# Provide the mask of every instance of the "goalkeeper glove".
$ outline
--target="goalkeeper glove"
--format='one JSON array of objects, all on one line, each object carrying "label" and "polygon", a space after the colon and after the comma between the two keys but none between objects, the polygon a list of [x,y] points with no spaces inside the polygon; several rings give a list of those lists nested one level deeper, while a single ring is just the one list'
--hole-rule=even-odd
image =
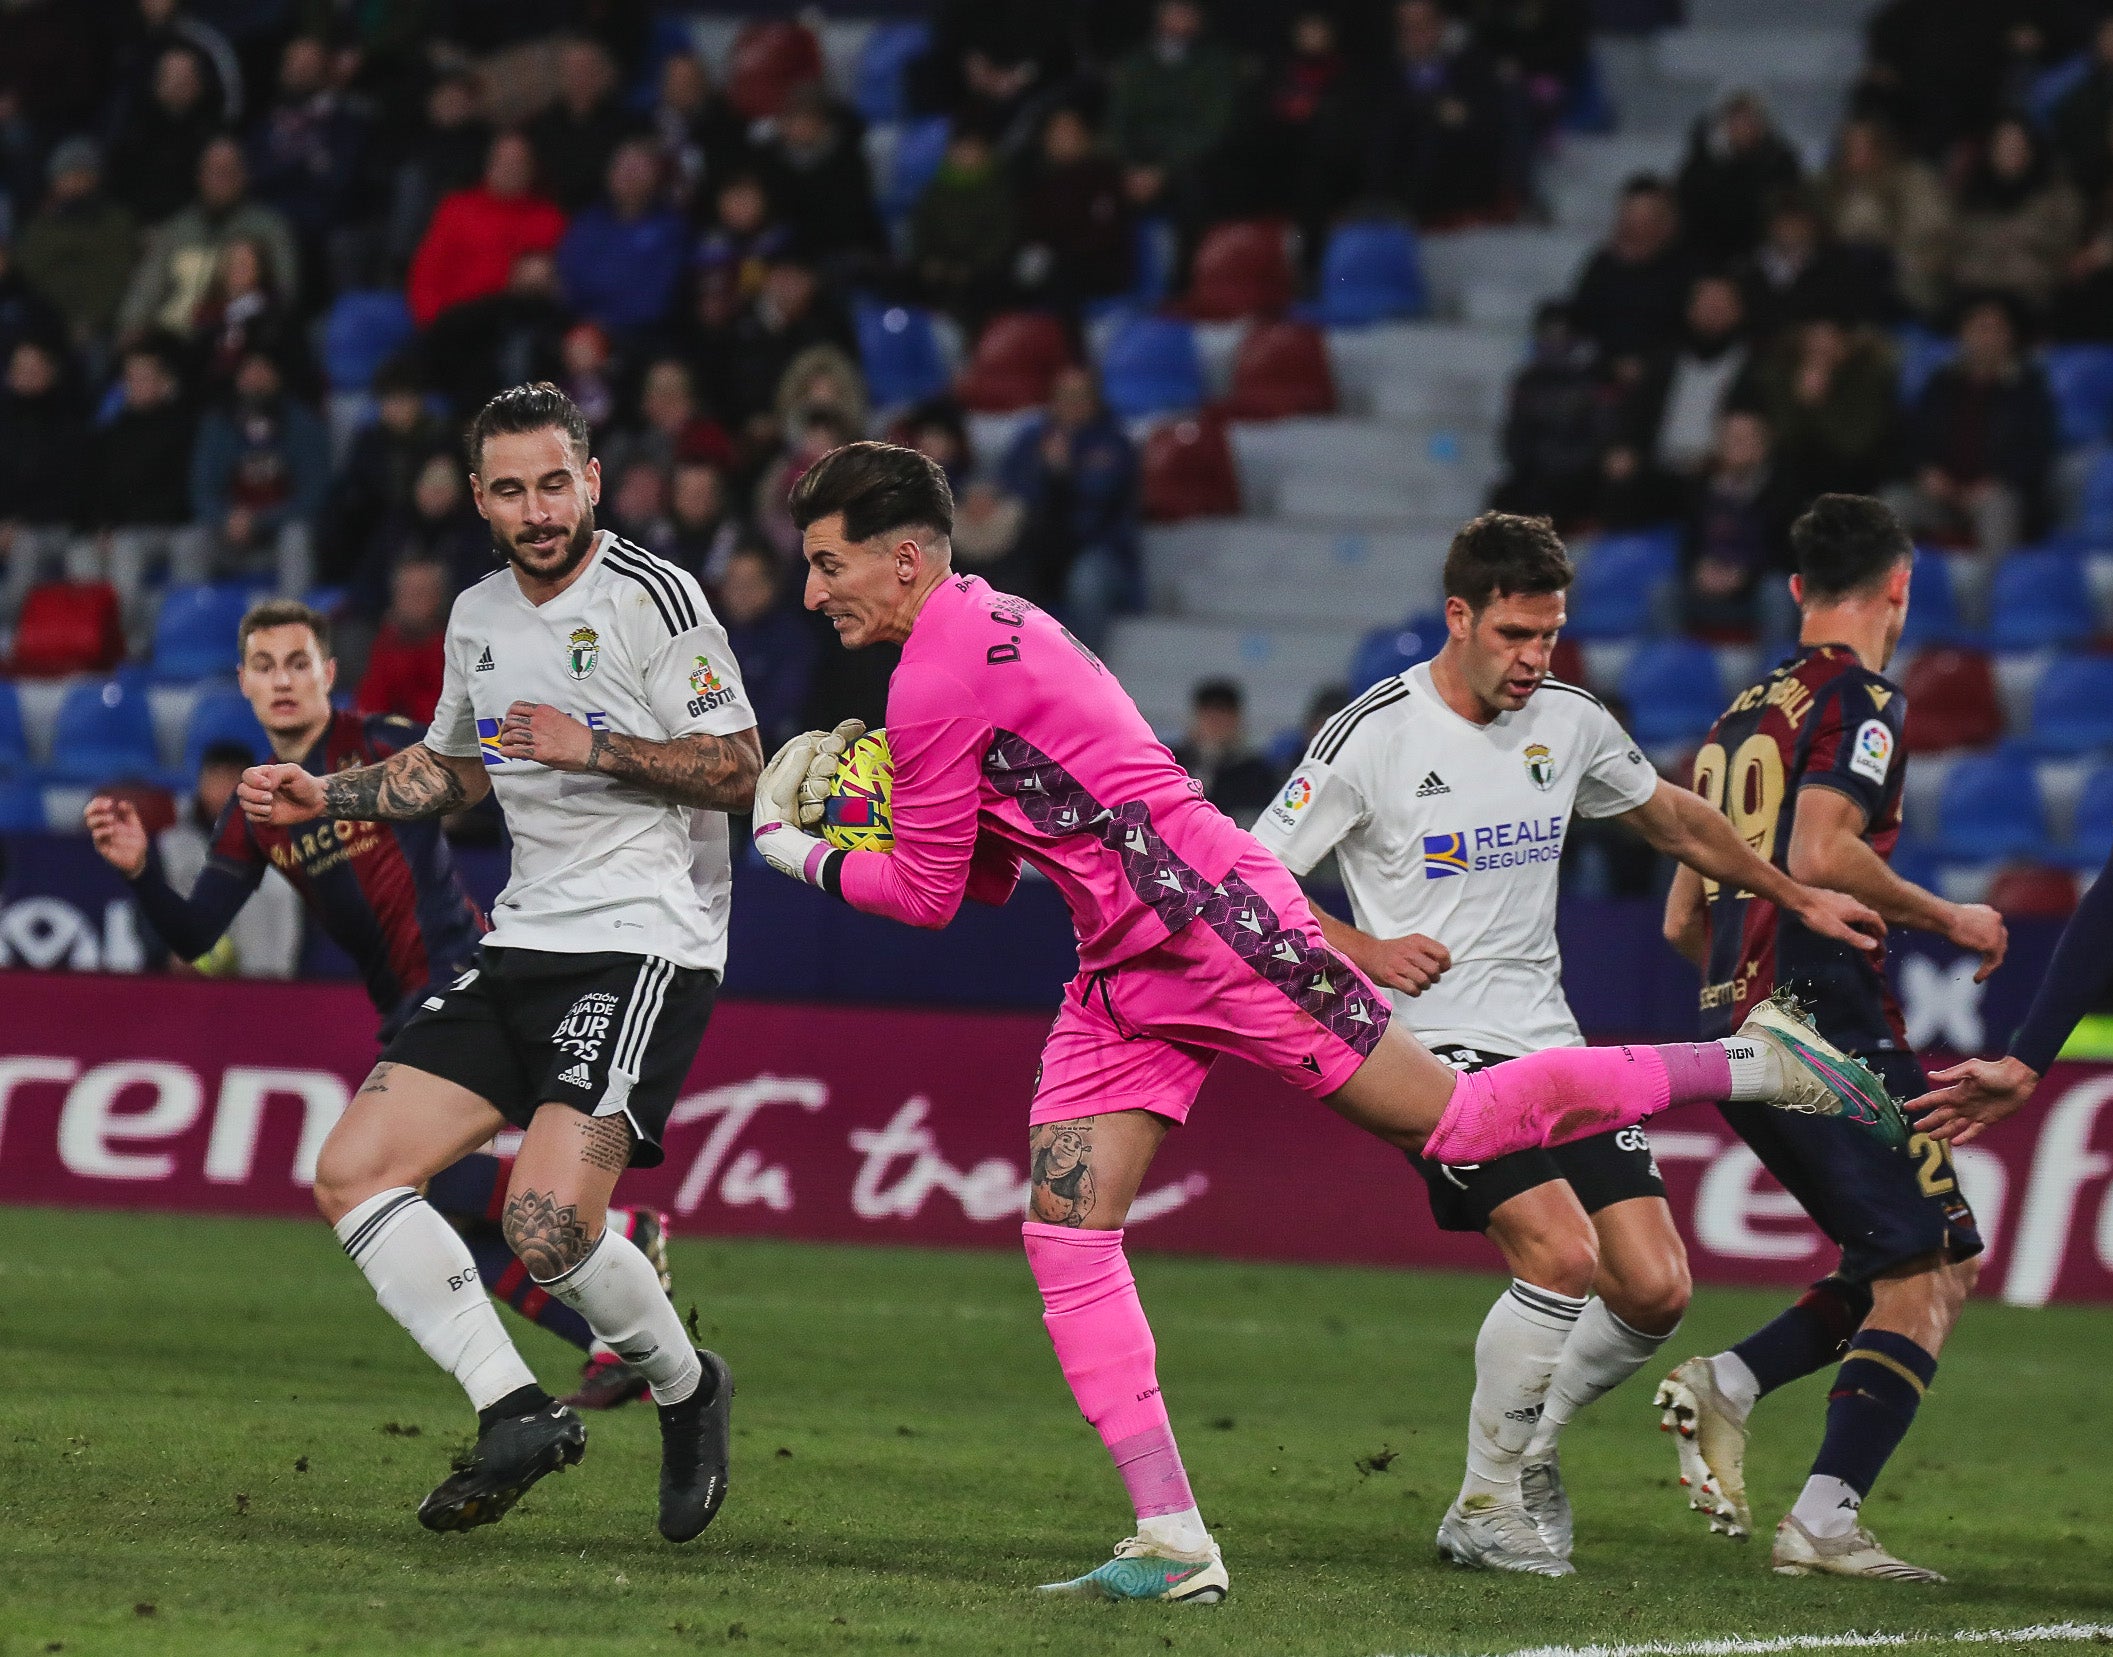
[{"label": "goalkeeper glove", "polygon": [[836,893],[837,875],[844,853],[807,831],[822,821],[835,773],[843,754],[866,732],[863,722],[854,719],[841,722],[832,732],[806,732],[786,743],[763,770],[756,785],[752,838],[758,852],[778,872]]}]

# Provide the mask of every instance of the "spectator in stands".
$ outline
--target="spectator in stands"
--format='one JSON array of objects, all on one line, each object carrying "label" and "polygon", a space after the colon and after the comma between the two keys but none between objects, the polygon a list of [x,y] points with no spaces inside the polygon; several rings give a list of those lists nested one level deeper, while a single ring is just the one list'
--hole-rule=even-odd
[{"label": "spectator in stands", "polygon": [[66,317],[69,336],[77,346],[98,347],[108,339],[141,247],[140,232],[132,211],[102,191],[100,151],[91,139],[76,136],[55,147],[48,167],[49,189],[43,205],[21,233],[19,255],[23,273]]},{"label": "spectator in stands", "polygon": [[196,197],[190,205],[151,231],[147,250],[120,308],[120,330],[131,335],[155,326],[186,334],[226,247],[239,239],[253,242],[263,249],[273,291],[291,307],[299,304],[299,261],[293,231],[277,209],[249,199],[247,166],[240,145],[230,136],[208,142],[198,160]]},{"label": "spectator in stands", "polygon": [[773,746],[797,734],[810,691],[819,644],[814,630],[785,598],[783,565],[771,550],[752,541],[732,548],[716,585],[715,608],[737,662],[762,741]]},{"label": "spectator in stands", "polygon": [[1760,240],[1766,208],[1775,195],[1798,184],[1803,170],[1796,152],[1775,129],[1766,106],[1754,91],[1734,91],[1695,124],[1678,181],[1679,211],[1689,246],[1703,259],[1722,263],[1748,255]]},{"label": "spectator in stands", "polygon": [[1076,24],[1065,8],[1052,7],[1039,0],[943,0],[934,10],[932,47],[923,59],[911,65],[908,88],[913,105],[921,111],[948,113],[995,133],[1010,134],[1017,120],[1031,119],[1032,108],[1054,88],[1061,86],[1072,68],[1072,39]]},{"label": "spectator in stands", "polygon": [[2085,198],[2098,201],[2113,184],[2113,14],[2108,14],[2098,23],[2089,70],[2056,106],[2050,124],[2050,142],[2067,176]]},{"label": "spectator in stands", "polygon": [[93,434],[87,500],[89,521],[108,535],[108,571],[128,614],[137,617],[143,606],[147,571],[152,564],[167,563],[172,581],[204,581],[209,570],[209,538],[193,523],[189,473],[198,419],[184,394],[178,366],[183,346],[171,336],[149,332],[124,353],[120,375],[121,401],[115,416]]},{"label": "spectator in stands", "polygon": [[849,115],[839,110],[818,83],[794,88],[777,120],[775,135],[758,155],[768,196],[789,227],[794,245],[808,259],[845,274],[866,268],[885,256],[886,238],[874,202],[873,184],[863,151],[849,130]]},{"label": "spectator in stands", "polygon": [[357,246],[375,196],[373,119],[363,100],[348,95],[333,83],[328,44],[314,35],[297,35],[282,48],[276,97],[250,138],[251,173],[257,197],[278,209],[294,229],[313,269],[344,275],[357,267]]},{"label": "spectator in stands", "polygon": [[834,343],[824,342],[807,347],[789,363],[779,383],[773,402],[781,428],[789,430],[794,417],[807,410],[825,409],[836,415],[843,427],[857,435],[866,432],[872,414],[863,375],[854,359]]},{"label": "spectator in stands", "polygon": [[790,490],[812,465],[825,454],[859,436],[830,408],[801,409],[785,426],[785,443],[760,471],[752,492],[751,519],[756,535],[773,547],[790,568],[800,563],[801,533],[791,520],[787,502]]},{"label": "spectator in stands", "polygon": [[1672,192],[1660,178],[1647,174],[1634,177],[1623,188],[1610,238],[1587,262],[1570,307],[1579,332],[1594,343],[1605,358],[1646,355],[1674,343],[1695,273],[1694,261],[1681,242],[1678,211]]},{"label": "spectator in stands", "polygon": [[694,261],[721,323],[726,322],[761,290],[770,262],[791,249],[791,230],[774,216],[768,193],[760,177],[753,170],[735,173],[716,188],[714,221],[698,242]]},{"label": "spectator in stands", "polygon": [[952,396],[942,395],[913,406],[888,435],[890,440],[914,449],[939,465],[957,499],[966,490],[974,460],[964,412]]},{"label": "spectator in stands", "polygon": [[455,589],[450,569],[439,561],[407,557],[397,563],[392,574],[389,607],[369,651],[367,666],[358,687],[354,705],[362,714],[394,714],[422,725],[430,722],[444,681],[446,623]]},{"label": "spectator in stands", "polygon": [[1383,81],[1374,120],[1371,188],[1427,225],[1444,226],[1495,214],[1514,206],[1524,182],[1526,134],[1510,119],[1491,63],[1469,43],[1456,39],[1438,0],[1402,0],[1395,8],[1395,55]]},{"label": "spectator in stands", "polygon": [[972,330],[1006,299],[1010,266],[1019,231],[1017,207],[1009,180],[1000,166],[989,136],[969,126],[957,126],[952,132],[942,164],[918,200],[910,221],[909,256],[911,268],[927,301],[963,320]]},{"label": "spectator in stands", "polygon": [[440,75],[425,94],[420,120],[410,124],[402,155],[393,164],[389,185],[390,203],[385,241],[391,259],[405,265],[412,259],[440,202],[455,192],[473,188],[484,174],[493,136],[482,114],[482,88],[477,78],[464,69]]},{"label": "spectator in stands", "polygon": [[1960,354],[1934,372],[1908,415],[1907,438],[1913,482],[1888,492],[1888,499],[1913,534],[1992,553],[2002,553],[2038,531],[2044,519],[2046,485],[2056,448],[2056,414],[2043,371],[2021,354],[2022,321],[2014,300],[1993,294],[1967,303],[1959,325]]},{"label": "spectator in stands", "polygon": [[637,123],[623,108],[616,68],[607,50],[595,40],[577,36],[561,43],[557,58],[556,100],[528,128],[536,162],[551,197],[567,215],[586,208],[603,186],[612,155],[621,142],[637,130]]},{"label": "spectator in stands", "polygon": [[441,313],[425,334],[420,346],[433,384],[457,411],[473,411],[501,388],[564,375],[562,344],[575,319],[561,300],[554,256],[548,251],[530,250],[516,255],[502,291],[451,306]]},{"label": "spectator in stands", "polygon": [[1026,536],[1038,591],[1049,596],[1068,625],[1092,648],[1099,648],[1115,615],[1138,604],[1138,455],[1120,421],[1103,405],[1091,370],[1073,365],[1056,376],[1048,410],[1023,424],[999,466],[999,482],[1024,505],[1028,525]]},{"label": "spectator in stands", "polygon": [[1967,180],[1960,190],[1953,232],[1949,275],[1954,293],[1993,291],[2011,294],[2041,313],[2052,298],[2081,239],[2083,212],[2076,190],[2056,174],[2040,138],[2023,118],[2007,117],[1997,123],[1976,152]]},{"label": "spectator in stands", "polygon": [[13,248],[4,227],[0,227],[0,366],[6,363],[16,345],[27,339],[58,346],[66,339],[66,324],[62,313],[35,287],[30,284],[16,264]]},{"label": "spectator in stands", "polygon": [[522,253],[553,251],[565,233],[565,216],[552,202],[535,192],[535,153],[519,133],[502,133],[492,141],[482,182],[476,187],[455,192],[441,201],[411,264],[407,294],[411,313],[421,327],[429,326],[450,307],[502,291]]},{"label": "spectator in stands", "polygon": [[1778,330],[1802,316],[1826,314],[1861,324],[1891,323],[1900,309],[1892,283],[1892,262],[1882,249],[1837,242],[1829,236],[1826,221],[1811,193],[1801,189],[1784,192],[1769,207],[1762,242],[1746,266],[1749,305],[1756,337],[1772,338]]},{"label": "spectator in stands", "polygon": [[363,557],[375,524],[408,514],[421,471],[432,456],[449,454],[451,446],[449,428],[427,408],[423,379],[411,361],[400,359],[382,365],[371,387],[375,417],[358,431],[332,486],[324,536],[325,580],[341,583],[349,580]]},{"label": "spectator in stands", "polygon": [[208,83],[208,72],[199,54],[187,44],[165,47],[156,61],[150,96],[129,106],[116,132],[111,153],[111,181],[115,195],[146,225],[156,225],[182,208],[193,192],[203,149],[222,128],[222,116]]},{"label": "spectator in stands", "polygon": [[1964,3],[1959,0],[1887,0],[1866,24],[1867,59],[1857,97],[1860,104],[1890,116],[1918,152],[1935,161],[1963,136],[1983,131],[1999,110],[2012,48],[2011,35],[2021,9],[2017,5]]},{"label": "spectator in stands", "polygon": [[314,388],[303,331],[273,291],[263,249],[255,242],[237,239],[222,248],[210,286],[191,318],[192,382],[204,400],[216,400],[231,391],[240,361],[254,350],[272,355],[297,395],[310,395]]},{"label": "spectator in stands", "polygon": [[709,587],[718,586],[742,529],[728,507],[726,474],[718,464],[701,457],[678,458],[673,471],[669,491],[669,533],[664,544],[654,550],[681,565]]},{"label": "spectator in stands", "polygon": [[835,306],[825,300],[813,266],[796,257],[780,256],[770,263],[762,288],[725,331],[723,366],[715,393],[728,418],[745,423],[751,435],[766,441],[774,434],[771,411],[784,373],[796,356],[815,344],[831,343],[848,352],[856,349],[849,325]]},{"label": "spectator in stands", "polygon": [[1592,344],[1575,331],[1567,304],[1550,300],[1536,310],[1532,355],[1511,383],[1502,435],[1506,473],[1490,496],[1496,510],[1552,517],[1561,528],[1573,525],[1587,513],[1596,490],[1601,455],[1609,435],[1608,409]]},{"label": "spectator in stands", "polygon": [[2054,339],[2071,342],[2113,342],[2113,184],[2109,184],[2098,200],[2081,245],[2069,261],[2049,314],[2048,329]]},{"label": "spectator in stands", "polygon": [[608,433],[618,415],[617,357],[607,331],[592,321],[580,321],[565,330],[560,350],[563,367],[555,380],[579,408],[597,435]]},{"label": "spectator in stands", "polygon": [[281,596],[297,596],[313,586],[315,529],[330,483],[328,436],[319,417],[286,391],[282,371],[267,353],[252,350],[237,367],[232,402],[208,412],[200,425],[192,464],[191,491],[194,515],[217,538],[222,559],[244,570],[262,560],[274,566]]},{"label": "spectator in stands", "polygon": [[1185,737],[1172,748],[1176,759],[1200,785],[1206,798],[1243,827],[1251,826],[1275,795],[1278,780],[1270,764],[1253,750],[1244,725],[1244,694],[1237,680],[1213,677],[1197,684],[1192,693],[1191,719]]},{"label": "spectator in stands", "polygon": [[1469,0],[1463,10],[1476,39],[1505,78],[1522,81],[1537,106],[1552,111],[1559,110],[1586,71],[1594,18],[1585,0]]},{"label": "spectator in stands", "polygon": [[1027,525],[1025,505],[993,479],[978,476],[967,479],[956,493],[956,516],[951,541],[954,563],[965,572],[979,575],[998,590],[1033,599],[1036,589],[1035,573],[1029,565],[1025,537]]},{"label": "spectator in stands", "polygon": [[635,460],[618,469],[605,466],[603,494],[599,514],[604,525],[631,542],[658,550],[673,531],[669,513],[669,470],[645,460]]},{"label": "spectator in stands", "polygon": [[692,51],[672,52],[662,63],[658,98],[649,115],[649,130],[672,168],[671,192],[676,207],[687,209],[706,188],[716,189],[720,180],[747,162],[746,124],[718,89],[704,60]]},{"label": "spectator in stands", "polygon": [[1803,499],[1830,492],[1869,493],[1891,475],[1897,444],[1897,371],[1892,350],[1872,329],[1848,327],[1835,318],[1807,318],[1786,328],[1758,372],[1758,399],[1770,422],[1782,468]]},{"label": "spectator in stands", "polygon": [[1297,218],[1314,248],[1320,246],[1327,225],[1364,186],[1369,105],[1348,55],[1341,49],[1336,19],[1323,9],[1299,9],[1290,22],[1290,52],[1272,67],[1256,152],[1270,182],[1266,190],[1271,208]]},{"label": "spectator in stands", "polygon": [[1157,0],[1151,37],[1117,62],[1110,75],[1106,119],[1110,147],[1126,170],[1126,189],[1132,203],[1141,210],[1168,214],[1193,231],[1205,210],[1202,170],[1232,130],[1240,97],[1241,69],[1233,50],[1207,33],[1207,17],[1199,0]]},{"label": "spectator in stands", "polygon": [[681,359],[671,356],[653,361],[646,369],[640,384],[637,420],[622,427],[602,444],[603,468],[613,476],[641,460],[666,474],[682,458],[700,458],[723,463],[732,457],[732,442],[726,430],[700,404],[691,370]]},{"label": "spectator in stands", "polygon": [[621,338],[655,328],[667,319],[689,254],[689,232],[682,218],[665,206],[661,162],[654,141],[643,137],[624,140],[610,157],[605,198],[575,215],[557,251],[558,267],[566,296],[573,308]]},{"label": "spectator in stands", "polygon": [[1015,274],[1022,290],[1066,308],[1123,291],[1131,282],[1132,230],[1122,168],[1099,147],[1096,134],[1081,110],[1061,105],[1050,113],[1042,128],[1038,161],[1029,175],[1022,201],[1022,244]]},{"label": "spectator in stands", "polygon": [[429,453],[416,473],[408,504],[375,520],[362,560],[348,585],[351,607],[361,616],[380,616],[391,599],[394,569],[402,562],[438,563],[447,568],[450,593],[463,589],[492,571],[494,556],[489,532],[474,508],[458,449]]},{"label": "spectator in stands", "polygon": [[1848,247],[1883,250],[1890,258],[1894,280],[1907,305],[1923,316],[1935,315],[1943,303],[1947,247],[1951,224],[1951,205],[1936,171],[1922,160],[1903,153],[1888,126],[1873,115],[1854,116],[1842,126],[1833,161],[1820,182],[1820,204],[1829,232]]},{"label": "spectator in stands", "polygon": [[1751,357],[1744,298],[1738,283],[1726,274],[1700,276],[1691,288],[1686,307],[1686,333],[1681,345],[1660,370],[1660,382],[1648,404],[1655,410],[1649,451],[1656,466],[1682,477],[1696,476],[1708,465],[1718,444],[1720,418],[1747,375]]},{"label": "spectator in stands", "polygon": [[12,347],[0,385],[0,555],[6,566],[0,580],[0,613],[12,617],[29,589],[65,558],[84,504],[82,459],[88,430],[76,393],[68,383],[58,345],[25,338]]},{"label": "spectator in stands", "polygon": [[[269,869],[210,953],[189,965],[206,976],[278,979],[293,978],[299,966],[303,902],[279,870]],[[241,743],[223,740],[209,744],[202,754],[197,782],[177,821],[154,838],[163,876],[179,893],[191,890],[208,860],[215,834],[245,769],[272,756],[253,752]]]},{"label": "spectator in stands", "polygon": [[1697,489],[1685,547],[1683,610],[1689,630],[1719,638],[1750,637],[1758,620],[1774,620],[1779,633],[1782,619],[1758,614],[1765,578],[1788,570],[1788,529],[1803,502],[1774,460],[1772,436],[1765,418],[1756,411],[1735,409],[1723,415],[1707,470]]},{"label": "spectator in stands", "polygon": [[181,0],[137,0],[124,6],[116,28],[117,41],[112,64],[112,111],[120,123],[152,96],[161,59],[172,46],[195,54],[207,79],[211,114],[217,126],[237,127],[245,115],[245,82],[238,55],[223,30],[187,9]]}]

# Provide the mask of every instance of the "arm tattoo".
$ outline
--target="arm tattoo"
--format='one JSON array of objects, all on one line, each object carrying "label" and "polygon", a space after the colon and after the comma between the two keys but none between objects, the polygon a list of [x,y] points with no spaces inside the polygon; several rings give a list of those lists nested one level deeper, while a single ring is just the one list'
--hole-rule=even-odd
[{"label": "arm tattoo", "polygon": [[1096,1204],[1091,1166],[1093,1117],[1037,1125],[1030,1130],[1030,1217],[1038,1223],[1082,1227]]},{"label": "arm tattoo", "polygon": [[326,814],[335,818],[404,821],[447,814],[472,803],[468,789],[452,763],[420,742],[407,746],[380,763],[336,773],[323,781]]},{"label": "arm tattoo", "polygon": [[752,807],[755,782],[762,768],[762,751],[755,729],[724,737],[702,734],[659,741],[602,730],[594,732],[585,770],[623,781],[675,804],[718,811],[745,812]]},{"label": "arm tattoo", "polygon": [[502,1226],[507,1242],[534,1280],[550,1282],[581,1264],[596,1242],[579,1216],[576,1204],[559,1205],[554,1194],[525,1189],[510,1196],[503,1214]]}]

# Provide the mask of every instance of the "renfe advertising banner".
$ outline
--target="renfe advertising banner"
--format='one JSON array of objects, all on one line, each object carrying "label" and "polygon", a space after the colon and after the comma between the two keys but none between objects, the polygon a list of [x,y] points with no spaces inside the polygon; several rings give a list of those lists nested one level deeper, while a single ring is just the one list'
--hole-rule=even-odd
[{"label": "renfe advertising banner", "polygon": [[[1015,1247],[1026,1187],[1026,1109],[1045,1021],[1034,1016],[730,1001],[721,1005],[667,1133],[665,1165],[625,1175],[621,1198],[668,1208],[679,1234],[751,1234],[836,1241]],[[222,983],[15,972],[0,974],[0,1202],[246,1213],[306,1214],[316,1152],[375,1057],[373,1014],[357,990],[343,985]],[[1271,1259],[1491,1268],[1496,1258],[1480,1238],[1439,1232],[1403,1159],[1265,1074],[1229,1059],[1217,1067],[1187,1128],[1170,1135],[1131,1217],[1132,1240],[1141,1247]],[[1992,1243],[1982,1287],[2018,1304],[2113,1298],[2113,1066],[2059,1066],[2030,1110],[1958,1153],[1958,1173]],[[1709,1108],[1673,1111],[1649,1130],[1701,1282],[1800,1284],[1828,1271],[1833,1250]]]}]

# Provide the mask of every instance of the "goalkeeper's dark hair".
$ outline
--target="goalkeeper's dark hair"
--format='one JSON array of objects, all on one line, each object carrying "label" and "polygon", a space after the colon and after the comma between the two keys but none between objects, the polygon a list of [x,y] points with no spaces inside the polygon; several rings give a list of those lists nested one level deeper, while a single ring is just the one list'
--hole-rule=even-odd
[{"label": "goalkeeper's dark hair", "polygon": [[1492,511],[1473,518],[1454,535],[1443,569],[1443,591],[1448,598],[1459,597],[1478,613],[1497,597],[1542,595],[1567,591],[1576,573],[1563,542],[1548,518]]},{"label": "goalkeeper's dark hair", "polygon": [[583,466],[590,455],[592,431],[586,416],[565,392],[548,380],[516,385],[491,397],[472,419],[466,434],[465,445],[471,470],[481,473],[483,448],[490,437],[557,429],[569,438]]},{"label": "goalkeeper's dark hair", "polygon": [[1877,587],[1901,563],[1912,560],[1914,549],[1911,537],[1892,510],[1877,499],[1862,495],[1832,493],[1819,496],[1791,527],[1790,540],[1795,570],[1802,579],[1805,602],[1830,602]]},{"label": "goalkeeper's dark hair", "polygon": [[238,628],[238,663],[246,658],[248,640],[254,632],[264,629],[295,625],[308,627],[314,635],[320,655],[325,659],[332,657],[332,623],[327,615],[298,600],[275,598],[261,601],[251,606],[241,619]]},{"label": "goalkeeper's dark hair", "polygon": [[892,531],[919,528],[950,538],[954,517],[954,501],[945,473],[936,462],[916,450],[882,442],[857,441],[829,451],[802,475],[789,494],[789,510],[794,525],[803,531],[821,519],[841,513],[845,540],[861,543]]}]

